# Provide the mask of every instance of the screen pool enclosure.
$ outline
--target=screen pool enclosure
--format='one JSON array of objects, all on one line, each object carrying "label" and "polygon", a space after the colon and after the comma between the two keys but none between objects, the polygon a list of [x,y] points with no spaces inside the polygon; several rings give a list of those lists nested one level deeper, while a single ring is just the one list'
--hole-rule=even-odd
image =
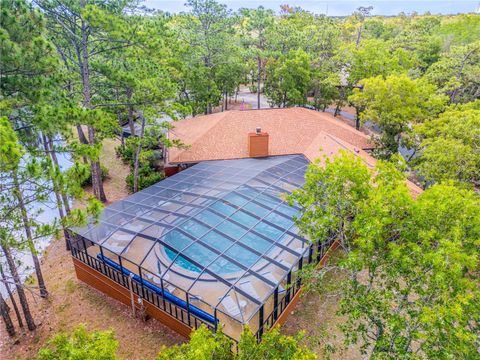
[{"label": "screen pool enclosure", "polygon": [[224,333],[237,341],[245,323],[260,339],[265,329],[274,325],[300,288],[301,280],[297,273],[306,263],[318,262],[331,244],[328,238],[320,244],[314,244],[300,236],[293,219],[299,212],[299,208],[288,205],[284,196],[303,185],[305,172],[309,163],[303,155],[288,155],[265,158],[211,161],[201,162],[105,208],[98,221],[82,228],[73,228],[72,254],[78,260],[100,272],[122,286],[130,289],[145,301],[193,329],[203,324],[215,331],[221,324]]}]

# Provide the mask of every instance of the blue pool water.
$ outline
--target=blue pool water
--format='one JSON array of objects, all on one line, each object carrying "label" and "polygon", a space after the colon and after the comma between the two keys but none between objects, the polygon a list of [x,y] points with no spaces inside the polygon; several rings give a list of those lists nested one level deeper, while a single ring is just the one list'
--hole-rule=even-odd
[{"label": "blue pool water", "polygon": [[[256,264],[264,254],[280,251],[276,243],[290,242],[292,237],[285,232],[297,233],[293,219],[298,213],[298,209],[288,205],[283,198],[284,194],[302,185],[303,177],[308,161],[302,156],[285,156],[260,160],[252,159],[206,162],[198,164],[175,175],[175,182],[171,177],[157,184],[161,191],[154,196],[167,201],[161,207],[163,211],[166,204],[181,207],[175,210],[165,209],[172,213],[162,221],[173,227],[164,233],[159,240],[165,244],[164,249],[166,256],[177,266],[194,273],[205,271],[222,275],[242,272]],[[155,198],[153,205],[158,204]]]},{"label": "blue pool water", "polygon": [[[225,274],[237,272],[242,269],[226,260],[219,258],[207,268],[213,272],[219,274]],[[198,273],[200,273],[202,270],[180,255],[176,258],[177,254],[173,251],[165,247],[165,252],[169,259],[173,261],[176,257],[175,264],[186,270]],[[205,257],[209,255],[203,254]],[[203,255],[198,253],[197,253],[197,255]]]},{"label": "blue pool water", "polygon": [[[181,267],[187,270],[198,273],[202,270],[200,269],[182,256],[179,256],[175,263],[176,264]],[[173,251],[167,248],[164,248],[166,254],[172,262],[175,258],[177,254]]]},{"label": "blue pool water", "polygon": [[[227,258],[233,258],[245,268],[249,268],[257,262],[260,257],[257,253],[264,254],[272,247],[272,243],[279,241],[286,230],[291,228],[294,224],[292,217],[297,213],[293,209],[281,202],[274,204],[278,212],[272,212],[264,207],[251,203],[246,202],[239,196],[230,192],[226,197],[231,203],[235,202],[237,206],[245,205],[246,211],[239,210],[224,202],[220,201],[215,202],[203,210],[198,212],[191,218],[179,224],[177,228],[167,233],[162,239],[174,249],[164,248],[166,255],[175,265],[192,272],[199,273],[206,267],[211,271],[217,274],[228,274],[242,271],[242,268],[231,262]],[[203,244],[205,244],[225,254],[226,258],[211,250]],[[265,221],[257,219],[254,215],[264,217]],[[193,263],[187,259],[193,259]],[[241,223],[244,227],[237,225]],[[274,223],[277,227],[270,225]],[[268,242],[265,238],[271,239]],[[237,241],[242,244],[234,243]]]}]

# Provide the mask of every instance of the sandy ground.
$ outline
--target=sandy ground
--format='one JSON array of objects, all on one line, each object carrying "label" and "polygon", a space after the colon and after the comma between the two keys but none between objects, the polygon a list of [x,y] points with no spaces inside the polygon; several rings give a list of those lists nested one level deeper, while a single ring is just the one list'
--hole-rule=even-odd
[{"label": "sandy ground", "polygon": [[[38,327],[34,332],[25,332],[19,335],[15,341],[8,338],[3,326],[0,327],[0,359],[5,360],[34,358],[37,352],[50,337],[61,331],[70,331],[83,322],[89,330],[114,330],[119,343],[118,355],[123,359],[152,359],[164,345],[169,346],[186,340],[156,320],[151,319],[146,322],[133,318],[129,308],[95,290],[77,280],[74,271],[71,258],[65,247],[63,239],[57,239],[50,244],[42,259],[42,263],[45,279],[50,296],[46,301],[29,295],[31,309]],[[335,324],[339,321],[335,314],[338,298],[317,294],[308,294],[302,298],[299,304],[284,326],[283,331],[288,334],[294,334],[301,330],[306,332],[305,344],[319,352],[319,358],[323,357],[320,350],[324,340],[318,341],[319,335],[339,333]],[[115,155],[115,148],[119,142],[112,140],[105,140],[102,163],[110,169],[110,178],[104,182],[107,197],[111,203],[124,197],[127,193],[124,180],[129,170]],[[345,354],[335,354],[332,358],[343,359]],[[348,354],[348,359],[354,359],[353,354]],[[333,341],[337,343],[342,339],[338,339]]]},{"label": "sandy ground", "polygon": [[[294,335],[301,331],[304,333],[303,344],[317,353],[319,359],[328,358],[334,360],[360,360],[361,358],[358,346],[355,346],[345,349],[343,344],[344,338],[338,326],[343,319],[336,315],[340,298],[332,287],[342,278],[338,273],[334,272],[325,277],[324,283],[320,287],[321,291],[312,291],[308,293],[303,293],[298,304],[282,328],[283,333],[289,335]],[[337,349],[333,352],[325,353],[326,344],[330,348]]]},{"label": "sandy ground", "polygon": [[[47,287],[50,293],[49,300],[43,300],[29,294],[30,304],[38,329],[34,332],[27,332],[18,336],[16,344],[8,338],[3,325],[0,329],[0,359],[5,360],[30,358],[34,357],[40,347],[54,334],[61,331],[69,331],[84,322],[89,330],[102,330],[113,329],[119,342],[119,356],[125,359],[153,358],[159,351],[163,345],[172,345],[186,340],[154,319],[145,322],[133,318],[129,308],[95,290],[77,280],[70,255],[65,249],[63,238],[55,240],[50,244],[42,258],[42,266]],[[104,184],[107,197],[110,203],[127,196],[127,190],[125,184],[125,178],[129,170],[120,160],[115,157],[115,148],[120,142],[113,140],[105,140],[102,163],[110,169],[110,176]]]}]

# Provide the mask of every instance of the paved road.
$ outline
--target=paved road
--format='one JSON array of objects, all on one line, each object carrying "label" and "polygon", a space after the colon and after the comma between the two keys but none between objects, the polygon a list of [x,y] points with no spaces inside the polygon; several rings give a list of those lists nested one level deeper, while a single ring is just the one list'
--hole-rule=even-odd
[{"label": "paved road", "polygon": [[[258,102],[257,101],[257,94],[255,93],[251,93],[248,87],[242,86],[241,87],[239,93],[238,91],[237,101],[241,102],[243,100],[245,103],[250,104],[252,109],[257,109]],[[263,94],[261,94],[260,99],[260,108],[270,108],[270,106],[266,98]]]},{"label": "paved road", "polygon": [[[409,149],[403,146],[399,146],[399,152],[405,159],[409,159],[415,151],[413,149]],[[340,111],[340,115],[345,118],[345,119],[350,120],[350,124],[353,128],[355,125],[355,120],[356,116],[353,114],[344,111]],[[380,133],[381,131],[381,127],[367,120],[363,126],[375,132],[376,133]],[[335,110],[334,108],[327,108],[326,111],[333,114]]]},{"label": "paved road", "polygon": [[[355,121],[356,115],[344,111],[340,111],[340,115],[346,119],[351,121],[351,125],[355,127]],[[380,132],[381,130],[379,126],[374,124],[367,120],[363,126],[375,132]],[[334,114],[335,110],[335,108],[328,108],[327,107],[326,112]]]}]

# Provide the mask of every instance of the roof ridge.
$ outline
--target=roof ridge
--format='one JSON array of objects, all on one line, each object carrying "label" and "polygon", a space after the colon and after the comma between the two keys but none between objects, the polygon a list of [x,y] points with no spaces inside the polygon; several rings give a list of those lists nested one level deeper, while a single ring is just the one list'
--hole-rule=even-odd
[{"label": "roof ridge", "polygon": [[[204,115],[196,117],[189,118],[183,120],[189,121],[193,121],[197,122],[204,117],[210,116],[208,119],[211,123],[207,125],[208,121],[203,121],[206,123],[201,128],[201,132],[200,130],[197,136],[196,136],[190,141],[185,145],[190,146],[199,141],[210,131],[217,126],[220,121],[225,118],[225,112],[220,112],[222,113],[217,113]],[[186,149],[183,149],[177,153],[174,159],[170,158],[171,152],[169,151],[167,152],[168,162],[175,162],[175,158],[181,155]],[[178,129],[174,126],[169,132],[178,138],[179,133],[175,131]],[[210,115],[216,115],[220,115],[213,118]]]},{"label": "roof ridge", "polygon": [[316,117],[319,117],[323,120],[327,121],[332,124],[335,125],[341,126],[342,128],[365,138],[369,137],[364,133],[360,131],[345,123],[331,114],[327,112],[321,112],[309,109],[304,108],[300,108],[311,114],[315,114]]}]

